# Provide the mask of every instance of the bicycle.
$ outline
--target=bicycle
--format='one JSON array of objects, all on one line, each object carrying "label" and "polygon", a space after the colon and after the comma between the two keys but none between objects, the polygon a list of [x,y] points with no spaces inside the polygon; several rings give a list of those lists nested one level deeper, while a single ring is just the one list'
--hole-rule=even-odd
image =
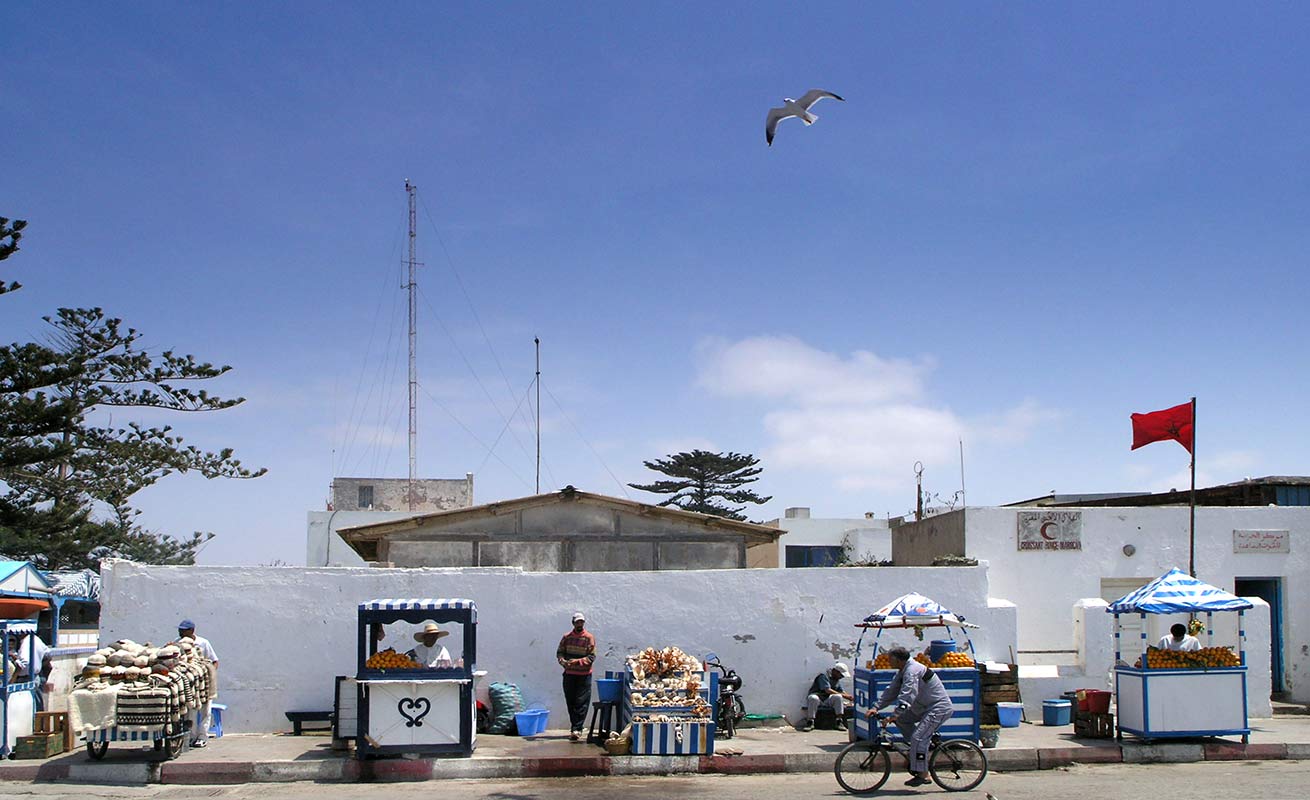
[{"label": "bicycle", "polygon": [[[889,720],[887,716],[879,716],[879,733],[876,738],[854,741],[841,750],[834,765],[835,777],[840,786],[850,794],[867,795],[878,791],[890,777],[892,768],[890,752],[897,752],[909,760],[909,747],[907,743],[894,743],[887,731]],[[968,791],[978,786],[988,774],[987,756],[978,745],[966,740],[942,740],[939,734],[933,733],[928,760],[928,770],[932,781],[948,792]]]}]

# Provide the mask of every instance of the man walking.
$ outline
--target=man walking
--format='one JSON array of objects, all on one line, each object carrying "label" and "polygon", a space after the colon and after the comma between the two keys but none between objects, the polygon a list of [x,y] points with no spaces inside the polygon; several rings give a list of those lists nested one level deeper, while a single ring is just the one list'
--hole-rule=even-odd
[{"label": "man walking", "polygon": [[570,740],[576,742],[581,740],[591,696],[592,668],[595,658],[595,637],[585,629],[585,615],[579,611],[572,614],[572,629],[562,637],[557,650],[557,661],[563,669],[563,690],[570,720]]},{"label": "man walking", "polygon": [[877,711],[895,703],[892,719],[910,746],[910,779],[906,781],[906,786],[920,786],[928,783],[927,758],[931,737],[953,713],[954,709],[946,689],[933,670],[911,659],[909,652],[903,647],[894,647],[888,653],[898,674],[865,716],[872,717]]}]

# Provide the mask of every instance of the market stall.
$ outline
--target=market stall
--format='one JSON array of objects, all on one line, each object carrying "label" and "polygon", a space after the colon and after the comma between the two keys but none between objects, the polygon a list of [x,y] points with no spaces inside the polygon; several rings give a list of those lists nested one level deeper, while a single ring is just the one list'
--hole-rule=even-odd
[{"label": "market stall", "polygon": [[33,636],[37,629],[36,622],[23,620],[0,620],[0,644],[5,655],[3,674],[0,678],[0,756],[6,756],[13,752],[18,737],[32,734],[35,707],[34,694],[37,689],[37,681],[30,678],[15,681],[15,669],[8,654],[14,652],[18,637],[28,633],[22,645],[27,651],[27,663],[31,664],[35,658],[35,644]]},{"label": "market stall", "polygon": [[214,666],[188,636],[162,648],[123,639],[92,654],[69,695],[69,726],[73,734],[85,739],[88,756],[97,760],[105,758],[110,742],[128,742],[150,745],[170,759],[177,757],[185,747],[197,713],[215,697],[216,674]]},{"label": "market stall", "polygon": [[[913,631],[917,641],[923,642],[925,630],[938,628],[958,630],[965,638],[968,652],[957,651],[954,640],[938,640],[914,658],[932,668],[941,679],[955,708],[954,714],[938,729],[942,739],[967,739],[977,743],[980,735],[980,676],[972,655],[973,645],[967,634],[968,629],[977,627],[928,598],[911,592],[896,599],[855,625],[863,630],[857,643],[853,698],[855,709],[852,734],[857,739],[872,739],[876,733],[876,723],[866,718],[866,713],[876,704],[879,697],[896,676],[885,647],[880,650],[882,633],[888,630]],[[864,635],[870,630],[877,630],[872,647],[872,658],[862,663],[860,659]],[[901,642],[911,653],[917,648]]]},{"label": "market stall", "polygon": [[[1116,738],[1127,732],[1146,739],[1178,737],[1240,735],[1244,744],[1249,740],[1247,705],[1244,611],[1254,606],[1250,602],[1174,569],[1108,606],[1107,611],[1115,616],[1115,694],[1117,709]],[[1198,614],[1205,613],[1206,648],[1193,652],[1159,650],[1147,644],[1146,614]],[[1123,662],[1120,621],[1121,614],[1141,615],[1140,657],[1132,667]],[[1238,650],[1213,646],[1213,613],[1235,611],[1238,615]]]},{"label": "market stall", "polygon": [[[358,663],[355,681],[357,725],[357,753],[360,758],[383,754],[441,754],[470,756],[476,746],[474,680],[486,673],[476,672],[476,603],[467,599],[377,599],[358,605]],[[463,635],[450,638],[459,655],[430,664],[414,660],[404,653],[413,645],[408,632],[384,631],[381,627],[397,623],[460,626]],[[402,643],[393,648],[379,649],[379,644],[394,634]]]},{"label": "market stall", "polygon": [[660,650],[649,648],[628,657],[624,679],[623,705],[625,718],[631,725],[632,753],[639,755],[713,755],[715,739],[714,711],[718,702],[718,673],[704,670],[702,662],[676,647],[667,647]]}]

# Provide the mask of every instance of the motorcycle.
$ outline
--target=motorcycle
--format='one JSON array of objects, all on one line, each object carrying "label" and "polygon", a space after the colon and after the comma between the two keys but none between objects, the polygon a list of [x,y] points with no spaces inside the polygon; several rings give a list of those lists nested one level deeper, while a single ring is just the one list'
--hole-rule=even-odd
[{"label": "motorcycle", "polygon": [[725,668],[719,661],[717,655],[711,653],[706,655],[705,665],[720,670],[718,703],[715,710],[716,738],[733,738],[738,725],[744,718],[746,714],[745,704],[739,692],[744,680],[733,670]]}]

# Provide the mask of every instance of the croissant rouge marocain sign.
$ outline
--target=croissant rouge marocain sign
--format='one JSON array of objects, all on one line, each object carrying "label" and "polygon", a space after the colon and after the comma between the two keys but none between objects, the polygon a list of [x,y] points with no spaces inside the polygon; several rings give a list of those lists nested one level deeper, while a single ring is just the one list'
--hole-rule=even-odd
[{"label": "croissant rouge marocain sign", "polygon": [[1050,511],[1018,511],[1018,520],[1017,542],[1019,551],[1056,550],[1081,550],[1081,511],[1052,510]]}]

